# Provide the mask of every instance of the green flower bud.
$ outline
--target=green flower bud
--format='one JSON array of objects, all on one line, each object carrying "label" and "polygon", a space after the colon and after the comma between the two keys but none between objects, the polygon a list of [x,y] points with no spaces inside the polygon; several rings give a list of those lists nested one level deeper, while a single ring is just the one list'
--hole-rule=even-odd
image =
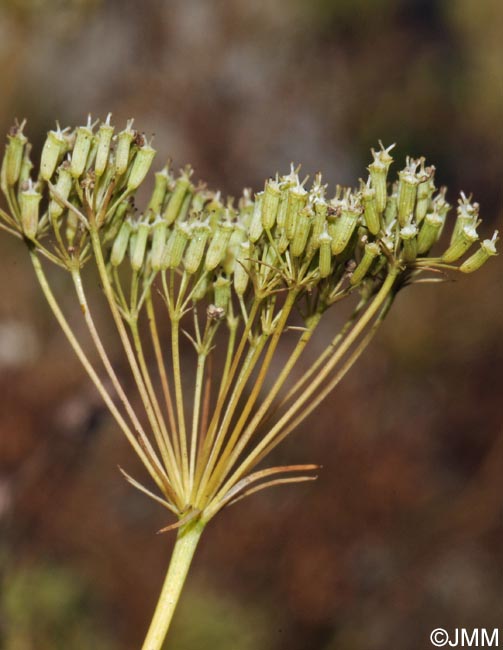
[{"label": "green flower bud", "polygon": [[281,194],[281,189],[278,181],[270,180],[266,182],[263,196],[261,218],[263,227],[267,230],[271,230],[275,224],[280,202]]},{"label": "green flower bud", "polygon": [[400,178],[398,194],[398,221],[401,227],[405,227],[410,217],[414,212],[417,191],[418,181],[415,171],[417,164],[415,161],[411,161],[404,170],[399,172],[399,178]]},{"label": "green flower bud", "polygon": [[[58,168],[58,178],[55,187],[58,196],[59,196],[63,199],[68,200],[73,184],[73,178],[70,171],[70,164],[68,161],[64,161]],[[61,204],[57,198],[51,198],[49,205],[49,215],[52,220],[56,219],[61,216],[65,208],[65,206]]]},{"label": "green flower bud", "polygon": [[20,175],[23,158],[24,147],[27,143],[27,139],[23,132],[26,121],[25,119],[20,125],[16,124],[10,131],[7,137],[8,139],[5,156],[5,179],[8,186],[13,186],[18,180]]},{"label": "green flower bud", "polygon": [[46,181],[51,179],[61,158],[65,153],[67,145],[66,140],[63,133],[58,126],[57,131],[52,130],[48,132],[47,137],[42,150],[40,166],[40,176]]},{"label": "green flower bud", "polygon": [[94,170],[97,177],[101,177],[105,171],[108,164],[112,138],[114,133],[114,127],[110,125],[111,114],[109,113],[106,119],[106,121],[101,123],[97,135],[97,150]]},{"label": "green flower bud", "polygon": [[291,187],[288,191],[288,198],[285,222],[285,229],[286,237],[290,240],[292,240],[295,234],[299,214],[303,210],[307,203],[308,197],[307,191],[298,183],[296,187]]},{"label": "green flower bud", "polygon": [[417,252],[421,255],[428,253],[429,251],[439,238],[444,222],[444,217],[436,213],[428,213],[421,225],[417,241]]},{"label": "green flower bud", "polygon": [[30,180],[28,188],[20,193],[20,201],[21,223],[25,236],[30,239],[35,239],[38,230],[39,218],[39,204],[42,197],[41,193],[35,189]]},{"label": "green flower bud", "polygon": [[471,273],[477,270],[491,257],[497,255],[496,244],[498,240],[498,231],[496,230],[493,235],[492,239],[485,239],[481,244],[479,250],[473,254],[460,266],[459,270],[464,273]]},{"label": "green flower bud", "polygon": [[186,251],[184,259],[184,264],[186,271],[190,274],[194,274],[199,268],[201,264],[208,239],[211,232],[211,229],[208,223],[204,222],[196,222],[190,226],[191,232],[191,239]]},{"label": "green flower bud", "polygon": [[90,117],[89,117],[87,126],[81,126],[76,129],[76,135],[71,158],[70,170],[73,177],[77,178],[81,176],[86,168],[87,159],[90,151],[93,138]]},{"label": "green flower bud", "polygon": [[210,242],[205,261],[205,267],[208,272],[216,268],[224,258],[233,228],[232,222],[228,221],[224,221],[218,225]]},{"label": "green flower bud", "polygon": [[133,230],[133,226],[130,218],[126,218],[123,222],[113,244],[110,259],[112,266],[117,267],[122,263],[128,247],[130,237]]},{"label": "green flower bud", "polygon": [[182,260],[185,249],[190,236],[190,229],[188,223],[177,221],[166,245],[163,260],[163,268],[175,268],[179,266]]},{"label": "green flower bud", "polygon": [[115,155],[115,171],[118,177],[127,171],[129,164],[129,160],[131,145],[136,135],[136,131],[132,128],[134,121],[133,119],[127,121],[126,129],[122,130],[117,136],[117,143]]},{"label": "green flower bud", "polygon": [[418,245],[417,238],[418,230],[416,225],[412,223],[409,223],[400,230],[400,237],[402,241],[402,258],[404,261],[409,263],[414,262],[417,257],[418,251]]},{"label": "green flower bud", "polygon": [[293,256],[298,257],[304,253],[311,229],[311,225],[314,220],[314,216],[310,207],[306,207],[298,215],[296,228],[293,240],[292,240],[290,248]]},{"label": "green flower bud", "polygon": [[447,249],[442,256],[442,261],[446,263],[451,263],[457,261],[461,256],[465,254],[472,245],[472,244],[478,240],[478,235],[474,226],[469,225],[463,227],[457,238]]},{"label": "green flower bud", "polygon": [[168,184],[171,178],[166,167],[161,171],[155,173],[155,180],[154,189],[147,208],[155,214],[160,214],[162,210],[164,201],[168,190]]},{"label": "green flower bud", "polygon": [[222,309],[226,312],[231,296],[231,283],[229,279],[222,275],[219,275],[217,279],[213,284],[214,296],[214,304],[218,309]]},{"label": "green flower bud", "polygon": [[379,244],[375,242],[365,244],[364,254],[361,260],[353,272],[350,277],[350,284],[354,286],[363,281],[371,267],[375,259],[381,253]]},{"label": "green flower bud", "polygon": [[162,266],[162,261],[165,249],[168,227],[162,216],[158,215],[152,225],[152,237],[151,260],[152,269],[155,271],[161,270]]},{"label": "green flower bud", "polygon": [[190,177],[192,173],[191,169],[188,167],[176,181],[175,187],[166,207],[163,217],[170,226],[179,215],[187,192],[190,186]]},{"label": "green flower bud", "polygon": [[130,190],[136,190],[145,178],[150,168],[156,153],[156,151],[149,145],[144,145],[137,152],[133,162],[130,174],[127,181],[127,188]]},{"label": "green flower bud", "polygon": [[381,150],[377,152],[373,149],[371,150],[374,160],[368,167],[372,186],[375,190],[376,194],[375,198],[376,202],[376,207],[379,214],[382,214],[386,206],[387,196],[387,176],[389,168],[393,160],[389,153],[395,145],[394,144],[385,149],[381,142]]},{"label": "green flower bud", "polygon": [[326,229],[319,237],[319,270],[321,278],[325,278],[329,276],[331,271],[332,239]]},{"label": "green flower bud", "polygon": [[263,191],[255,195],[255,202],[253,214],[249,230],[249,238],[252,243],[255,243],[261,236],[263,231],[262,218],[262,211]]},{"label": "green flower bud", "polygon": [[150,225],[147,220],[144,219],[138,222],[135,241],[131,253],[131,266],[134,271],[138,271],[141,269],[144,262],[148,238],[150,231]]},{"label": "green flower bud", "polygon": [[250,276],[251,261],[250,257],[251,253],[251,245],[249,241],[245,241],[240,244],[240,249],[235,259],[233,276],[235,293],[239,296],[243,296],[247,288],[249,282]]}]

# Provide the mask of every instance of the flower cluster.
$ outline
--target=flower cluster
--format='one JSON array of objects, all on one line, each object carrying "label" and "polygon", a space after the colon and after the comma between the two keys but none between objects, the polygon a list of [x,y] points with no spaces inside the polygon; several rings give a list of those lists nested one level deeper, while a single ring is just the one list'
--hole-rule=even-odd
[{"label": "flower cluster", "polygon": [[[268,179],[260,192],[245,190],[238,202],[200,184],[194,184],[190,166],[175,175],[169,166],[156,173],[152,192],[144,210],[138,212],[134,195],[149,173],[156,151],[130,120],[125,129],[116,132],[108,117],[105,122],[49,131],[34,175],[24,123],[15,125],[9,134],[0,179],[8,210],[0,210],[1,227],[27,242],[43,291],[69,339],[117,420],[163,494],[162,503],[184,521],[193,516],[211,518],[221,507],[254,490],[248,485],[273,474],[311,469],[315,466],[274,468],[249,475],[249,471],[315,407],[339,381],[369,341],[368,336],[383,317],[399,288],[415,281],[419,274],[455,270],[467,273],[477,270],[496,252],[497,233],[478,244],[479,206],[461,193],[451,234],[439,247],[442,252],[431,255],[441,237],[450,208],[444,188],[435,188],[435,167],[425,165],[425,159],[407,159],[395,182],[389,180],[392,146],[374,151],[368,177],[355,188],[338,186],[331,197],[319,173],[310,185],[293,166],[289,173]],[[83,287],[81,270],[90,259],[94,260],[144,406],[150,435],[122,388],[99,338]],[[63,317],[39,261],[40,255],[70,272],[93,341],[125,411],[120,413]],[[356,292],[360,300],[352,318],[298,383],[277,404],[277,397],[327,307]],[[286,364],[264,399],[259,397],[271,373],[271,365],[280,336],[295,329],[301,334]],[[179,342],[180,330],[189,337],[198,358],[193,396],[189,403],[184,395]],[[146,359],[138,319],[146,311],[165,404],[162,408]],[[220,324],[226,324],[227,334],[217,390],[212,394],[209,387],[216,379],[209,366]],[[160,340],[156,321],[160,293],[172,324],[169,346]],[[291,317],[295,307],[300,312],[304,325],[295,327]],[[294,479],[277,479],[263,483],[262,487]],[[166,369],[168,355],[173,380]],[[263,438],[257,443],[257,432],[264,430]]]}]

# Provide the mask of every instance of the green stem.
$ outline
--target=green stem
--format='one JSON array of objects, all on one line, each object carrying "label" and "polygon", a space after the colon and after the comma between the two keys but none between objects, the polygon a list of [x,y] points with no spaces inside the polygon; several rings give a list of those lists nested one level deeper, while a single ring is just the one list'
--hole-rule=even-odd
[{"label": "green stem", "polygon": [[156,608],[148,633],[142,646],[142,650],[161,650],[190,567],[196,547],[204,528],[204,523],[199,520],[180,528],[175,545],[168,570]]}]

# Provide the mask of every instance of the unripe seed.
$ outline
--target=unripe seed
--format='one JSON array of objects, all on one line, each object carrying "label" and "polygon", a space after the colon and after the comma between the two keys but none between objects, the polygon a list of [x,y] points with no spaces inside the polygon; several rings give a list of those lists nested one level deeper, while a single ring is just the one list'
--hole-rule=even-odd
[{"label": "unripe seed", "polygon": [[224,258],[233,228],[233,224],[229,221],[224,221],[217,226],[209,245],[205,260],[205,267],[208,272],[216,268]]},{"label": "unripe seed", "polygon": [[152,236],[151,259],[151,263],[153,271],[159,271],[162,266],[162,260],[165,248],[168,226],[162,217],[158,216],[152,225]]},{"label": "unripe seed", "polygon": [[127,181],[127,188],[130,190],[134,190],[138,188],[145,178],[150,168],[156,153],[156,151],[149,145],[143,145],[138,151],[134,159],[130,174]]},{"label": "unripe seed", "polygon": [[386,206],[387,196],[387,174],[393,158],[389,155],[389,151],[395,146],[392,145],[386,149],[381,145],[381,150],[377,152],[372,149],[374,160],[369,166],[368,170],[370,174],[371,183],[376,192],[376,207],[379,214],[382,214]]},{"label": "unripe seed", "polygon": [[343,209],[341,215],[336,218],[331,234],[332,238],[332,253],[335,255],[341,254],[348,244],[357,224],[359,213],[353,209]]},{"label": "unripe seed", "polygon": [[250,257],[251,253],[251,245],[249,241],[245,241],[240,244],[240,250],[235,260],[233,277],[234,283],[234,288],[238,296],[243,296],[247,288],[250,278],[249,274],[251,266],[251,261]]},{"label": "unripe seed", "polygon": [[409,263],[414,262],[417,257],[418,251],[418,247],[417,238],[418,230],[416,225],[412,223],[409,223],[400,230],[400,237],[402,241],[402,258],[404,261]]},{"label": "unripe seed", "polygon": [[417,250],[420,255],[427,253],[437,241],[444,223],[444,218],[436,213],[428,213],[421,225],[417,241]]},{"label": "unripe seed", "polygon": [[399,179],[400,177],[398,196],[398,221],[401,227],[405,227],[410,217],[414,212],[418,182],[415,172],[409,167],[399,172]]},{"label": "unripe seed", "polygon": [[329,276],[331,271],[331,259],[332,253],[331,249],[332,239],[326,230],[319,236],[319,270],[321,278],[325,278]]},{"label": "unripe seed", "polygon": [[226,311],[230,300],[231,294],[231,283],[229,279],[222,275],[219,275],[217,279],[213,284],[214,294],[214,304],[218,309],[222,309]]},{"label": "unripe seed", "polygon": [[272,229],[276,221],[281,195],[281,190],[278,182],[270,180],[266,182],[263,198],[261,219],[263,227],[267,230]]},{"label": "unripe seed", "polygon": [[431,202],[432,196],[435,189],[433,178],[435,170],[435,166],[429,166],[424,172],[427,176],[427,178],[419,183],[417,190],[417,196],[415,216],[418,225],[422,222],[426,215]]},{"label": "unripe seed", "polygon": [[353,272],[350,278],[350,284],[354,286],[360,283],[366,276],[375,259],[380,253],[380,248],[379,244],[375,242],[365,244],[364,254],[358,265]]},{"label": "unripe seed", "polygon": [[138,223],[134,245],[131,252],[131,266],[134,271],[139,271],[144,263],[145,255],[150,228],[148,221],[143,220]]},{"label": "unripe seed", "polygon": [[86,168],[86,165],[92,142],[93,137],[89,119],[88,126],[84,126],[76,128],[76,135],[75,142],[72,153],[70,170],[73,177],[77,178],[81,176]]},{"label": "unripe seed", "polygon": [[441,258],[443,262],[450,263],[458,260],[461,256],[467,252],[474,242],[478,240],[478,235],[474,226],[468,225],[463,228],[455,242],[452,243],[444,253]]},{"label": "unripe seed", "polygon": [[183,205],[185,197],[190,185],[190,171],[183,173],[176,181],[175,187],[167,205],[163,216],[169,226],[171,225],[178,217]]},{"label": "unripe seed", "polygon": [[126,128],[117,135],[117,144],[115,156],[115,173],[119,176],[125,173],[128,168],[131,145],[135,137],[136,133],[132,128],[134,120],[130,119],[127,123]]},{"label": "unripe seed", "polygon": [[168,184],[169,178],[167,170],[167,169],[155,173],[155,180],[154,189],[147,208],[155,214],[160,214],[161,212],[168,188]]},{"label": "unripe seed", "polygon": [[191,226],[191,238],[184,257],[184,264],[186,271],[190,274],[194,274],[199,268],[201,264],[206,246],[211,230],[208,223],[197,222]]},{"label": "unripe seed", "polygon": [[377,210],[376,197],[376,190],[367,184],[362,191],[362,196],[364,207],[364,216],[365,222],[370,233],[374,235],[377,235],[380,229],[380,218]]},{"label": "unripe seed", "polygon": [[285,231],[286,237],[290,240],[292,240],[295,234],[298,218],[300,213],[307,204],[308,196],[308,192],[300,185],[298,185],[289,189],[285,222]]},{"label": "unripe seed", "polygon": [[187,223],[177,221],[166,245],[165,251],[162,264],[164,268],[175,268],[179,266],[182,260],[185,249],[190,236],[190,229]]},{"label": "unripe seed", "polygon": [[73,245],[74,240],[76,236],[79,222],[77,214],[72,210],[68,210],[66,220],[65,236],[69,245]]},{"label": "unripe seed", "polygon": [[105,122],[100,125],[97,136],[97,150],[94,170],[97,177],[101,177],[103,174],[108,164],[112,138],[114,133],[114,127],[110,125],[111,114],[109,114]]},{"label": "unripe seed", "polygon": [[491,257],[497,255],[496,244],[498,240],[498,231],[496,230],[492,238],[483,240],[478,251],[473,254],[460,266],[459,271],[466,273],[470,273],[477,270]]},{"label": "unripe seed", "polygon": [[23,157],[24,148],[27,142],[27,137],[22,133],[26,122],[24,120],[20,126],[16,125],[7,136],[8,140],[5,156],[5,178],[7,185],[12,186],[18,181],[20,174]]},{"label": "unripe seed", "polygon": [[314,219],[310,208],[304,208],[299,214],[297,220],[297,224],[294,237],[291,243],[291,251],[292,255],[298,257],[304,253],[311,229],[311,225]]},{"label": "unripe seed", "polygon": [[[67,201],[73,184],[73,179],[69,167],[70,167],[69,163],[65,161],[59,166],[58,173],[58,179],[55,186],[56,191],[58,196]],[[57,198],[52,198],[49,204],[49,215],[51,219],[57,219],[63,212],[65,208],[59,201]]]},{"label": "unripe seed", "polygon": [[261,237],[264,228],[262,222],[262,212],[263,192],[256,194],[255,198],[255,202],[253,214],[250,225],[249,232],[249,238],[252,243],[255,243]]},{"label": "unripe seed", "polygon": [[61,157],[64,153],[66,149],[66,141],[64,135],[58,127],[57,131],[52,130],[48,132],[47,137],[42,150],[40,166],[40,174],[43,179],[47,181],[52,177],[55,171]]},{"label": "unripe seed", "polygon": [[113,244],[111,252],[110,261],[113,266],[117,267],[122,263],[128,247],[129,241],[133,228],[130,218],[126,218],[122,224],[118,234]]},{"label": "unripe seed", "polygon": [[36,190],[31,182],[30,182],[27,190],[21,192],[20,197],[20,201],[21,223],[25,236],[30,239],[34,239],[37,235],[39,220],[39,204],[42,197],[41,193]]}]

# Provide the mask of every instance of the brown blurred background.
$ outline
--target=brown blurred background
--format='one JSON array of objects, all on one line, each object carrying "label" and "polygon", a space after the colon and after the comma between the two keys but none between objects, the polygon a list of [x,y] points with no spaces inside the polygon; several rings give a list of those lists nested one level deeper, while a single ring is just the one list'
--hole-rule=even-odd
[{"label": "brown blurred background", "polygon": [[[377,340],[335,395],[275,454],[277,462],[323,462],[324,468],[317,483],[262,493],[219,516],[206,532],[167,647],[183,650],[379,650],[390,647],[423,650],[433,627],[497,627],[503,619],[503,432],[502,428],[503,297],[501,257],[477,274],[443,285],[418,285],[401,294]],[[159,163],[170,154],[177,166],[191,161],[198,177],[234,195],[244,184],[258,190],[265,177],[297,160],[309,174],[322,169],[329,182],[354,183],[369,162],[369,148],[379,140],[398,142],[397,158],[423,154],[438,166],[438,182],[449,184],[451,203],[462,188],[480,200],[487,235],[501,222],[503,163],[503,6],[499,0],[375,0],[237,0],[203,1],[0,0],[0,133],[5,133],[15,117],[28,117],[28,133],[38,148],[55,118],[68,125],[112,111],[117,125],[134,115],[138,128],[154,134]],[[88,649],[133,650],[139,646],[165,571],[172,538],[153,534],[166,520],[160,509],[126,484],[117,471],[118,463],[140,477],[141,469],[111,423],[43,303],[20,244],[0,236],[0,647],[6,650]],[[78,318],[70,295],[64,306]],[[324,327],[327,337],[334,324],[328,317]]]}]

